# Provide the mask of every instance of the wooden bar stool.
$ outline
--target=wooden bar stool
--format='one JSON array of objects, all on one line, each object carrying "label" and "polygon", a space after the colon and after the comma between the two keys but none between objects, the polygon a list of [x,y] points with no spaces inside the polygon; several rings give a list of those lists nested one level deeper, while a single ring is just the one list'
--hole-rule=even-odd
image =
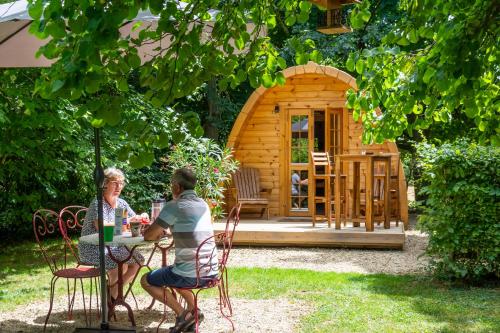
[{"label": "wooden bar stool", "polygon": [[[314,196],[312,208],[312,223],[314,228],[317,221],[327,221],[329,227],[331,227],[331,216],[330,212],[331,206],[330,187],[331,167],[328,152],[317,152],[311,151],[311,160],[313,165],[312,182],[312,188]],[[318,205],[323,206],[323,213],[318,213]]]}]

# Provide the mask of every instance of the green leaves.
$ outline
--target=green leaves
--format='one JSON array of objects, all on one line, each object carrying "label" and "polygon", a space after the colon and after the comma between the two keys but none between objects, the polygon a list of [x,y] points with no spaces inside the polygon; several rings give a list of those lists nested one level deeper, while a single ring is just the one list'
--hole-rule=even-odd
[{"label": "green leaves", "polygon": [[355,58],[356,60],[355,53],[350,53],[347,61],[346,64],[347,69],[351,72],[354,72],[355,68],[355,63],[356,65]]},{"label": "green leaves", "polygon": [[[411,131],[429,128],[433,126],[448,126],[457,128],[450,135],[462,131],[461,122],[467,122],[466,117],[474,121],[469,131],[482,142],[492,144],[498,142],[500,137],[496,129],[500,127],[500,108],[494,96],[498,96],[500,86],[492,78],[499,75],[499,69],[488,60],[497,58],[492,54],[498,54],[498,42],[485,36],[495,35],[496,28],[486,17],[488,12],[494,8],[493,1],[470,2],[460,1],[419,2],[418,10],[412,9],[410,13],[398,20],[382,40],[381,45],[350,54],[345,64],[349,72],[357,72],[357,84],[360,92],[347,103],[354,108],[353,114],[362,116],[364,130],[373,134],[364,137],[393,139],[407,128]],[[362,26],[361,11],[366,10],[366,4],[360,3],[354,8],[351,15],[351,20],[358,20],[358,26]],[[364,108],[372,109],[382,106],[382,115],[362,114]],[[480,26],[470,22],[489,22]]]},{"label": "green leaves", "polygon": [[358,74],[362,74],[364,69],[365,65],[364,61],[361,59],[359,59],[356,63],[355,69]]},{"label": "green leaves", "polygon": [[273,13],[273,15],[269,15],[269,16],[266,21],[266,24],[269,29],[274,29],[276,25],[276,17]]},{"label": "green leaves", "polygon": [[41,0],[36,0],[28,3],[28,13],[32,19],[33,18],[35,20],[39,20],[41,17],[43,10],[43,1]]},{"label": "green leaves", "polygon": [[364,0],[360,3],[356,5],[353,9],[350,14],[350,23],[352,28],[355,29],[359,29],[363,27],[369,21],[371,17],[370,6],[370,2],[366,0]]},{"label": "green leaves", "polygon": [[428,84],[431,80],[435,74],[436,72],[436,70],[432,67],[428,67],[425,71],[424,75],[422,79],[424,83]]},{"label": "green leaves", "polygon": [[300,52],[302,53],[296,53],[295,57],[295,61],[297,65],[302,65],[306,64],[309,60],[309,54]]},{"label": "green leaves", "polygon": [[[40,37],[52,36],[51,41],[38,52],[55,61],[43,79],[39,80],[37,92],[48,98],[66,97],[75,99],[88,94],[100,94],[105,87],[112,83],[122,94],[129,91],[129,76],[135,69],[140,72],[138,84],[155,107],[172,104],[176,100],[188,95],[212,77],[221,76],[220,86],[233,88],[248,79],[253,87],[261,85],[268,87],[284,83],[284,76],[278,72],[286,68],[286,62],[262,32],[264,27],[271,29],[277,25],[277,13],[283,13],[287,24],[292,25],[296,22],[307,22],[312,3],[305,1],[281,1],[271,6],[257,6],[252,2],[224,2],[202,1],[179,7],[175,2],[155,1],[107,2],[105,7],[102,2],[75,1],[63,2],[53,1],[35,1],[29,6],[35,20],[30,31]],[[124,34],[123,24],[145,9],[160,17],[157,27],[146,23],[133,22],[131,35]],[[301,41],[296,63],[306,63],[310,60],[321,61],[322,56],[309,41]],[[56,81],[64,82],[64,85],[49,86]],[[141,48],[147,54],[145,58],[137,51]],[[214,20],[210,14],[210,10],[217,10]],[[209,27],[204,25],[207,20],[212,22]],[[102,123],[96,120],[96,125],[101,127]],[[201,24],[189,25],[198,20]]]},{"label": "green leaves", "polygon": [[273,86],[273,83],[274,81],[272,77],[269,73],[264,73],[261,79],[262,79],[262,85],[267,88],[269,88]]},{"label": "green leaves", "polygon": [[51,88],[51,92],[54,92],[52,93],[59,91],[64,85],[64,81],[60,80],[56,80],[52,82]]},{"label": "green leaves", "polygon": [[66,34],[65,29],[65,24],[63,20],[60,19],[58,20],[49,21],[46,26],[45,29],[48,34],[57,39],[59,38],[63,38]]},{"label": "green leaves", "polygon": [[499,176],[500,150],[494,147],[485,147],[460,140],[453,143],[435,147],[428,144],[422,144],[417,147],[421,162],[424,188],[422,190],[427,196],[424,206],[424,212],[419,219],[419,228],[429,234],[429,244],[426,252],[434,258],[432,265],[438,275],[446,278],[477,282],[485,278],[499,276],[500,271],[499,260],[500,232],[497,221],[497,207],[500,186],[497,180]]},{"label": "green leaves", "polygon": [[285,23],[287,26],[291,26],[295,24],[296,20],[296,16],[292,14],[290,14],[290,15],[286,17],[285,22]]}]

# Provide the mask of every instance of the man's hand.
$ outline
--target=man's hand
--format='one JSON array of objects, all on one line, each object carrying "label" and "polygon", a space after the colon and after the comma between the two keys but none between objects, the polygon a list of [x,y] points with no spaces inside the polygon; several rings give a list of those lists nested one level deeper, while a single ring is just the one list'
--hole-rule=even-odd
[{"label": "man's hand", "polygon": [[162,236],[164,232],[165,229],[156,223],[152,223],[144,232],[144,239],[147,240],[153,241],[155,240],[159,240]]}]

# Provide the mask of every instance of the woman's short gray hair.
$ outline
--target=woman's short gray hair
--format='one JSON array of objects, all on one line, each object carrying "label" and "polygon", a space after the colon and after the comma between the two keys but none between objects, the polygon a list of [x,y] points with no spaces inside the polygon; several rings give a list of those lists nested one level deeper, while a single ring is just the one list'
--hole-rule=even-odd
[{"label": "woman's short gray hair", "polygon": [[104,185],[105,185],[110,181],[117,180],[121,180],[125,181],[125,177],[124,173],[120,169],[113,167],[109,167],[104,170],[104,174],[105,178],[104,181]]},{"label": "woman's short gray hair", "polygon": [[176,184],[177,184],[184,190],[192,190],[194,189],[196,184],[197,178],[195,174],[191,169],[187,168],[181,168],[176,170],[175,170],[173,174],[171,179],[171,183]]}]

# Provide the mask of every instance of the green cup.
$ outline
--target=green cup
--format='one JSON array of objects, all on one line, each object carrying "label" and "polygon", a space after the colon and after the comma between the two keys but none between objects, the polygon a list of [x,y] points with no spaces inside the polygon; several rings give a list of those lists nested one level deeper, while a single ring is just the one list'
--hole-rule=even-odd
[{"label": "green cup", "polygon": [[104,241],[107,242],[111,242],[113,241],[114,227],[115,227],[114,223],[105,223],[104,226],[103,231],[104,229]]}]

